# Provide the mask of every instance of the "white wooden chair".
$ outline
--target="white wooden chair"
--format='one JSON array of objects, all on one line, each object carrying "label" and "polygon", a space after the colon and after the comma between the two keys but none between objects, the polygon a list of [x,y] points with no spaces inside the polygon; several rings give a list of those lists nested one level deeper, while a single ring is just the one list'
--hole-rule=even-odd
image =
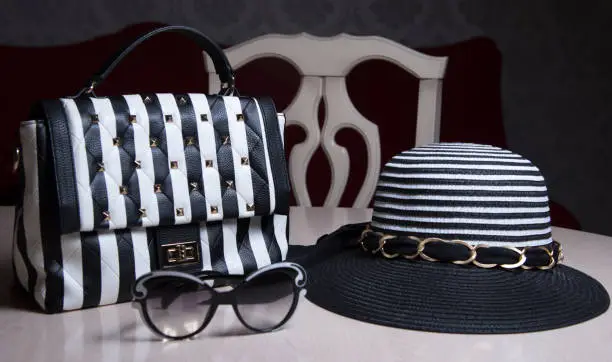
[{"label": "white wooden chair", "polygon": [[[349,156],[347,150],[335,142],[335,134],[344,127],[352,128],[361,134],[367,147],[369,170],[352,207],[367,207],[374,192],[381,166],[380,138],[377,125],[362,116],[353,105],[347,93],[345,78],[352,68],[363,61],[371,59],[382,59],[392,62],[420,79],[416,131],[416,146],[439,141],[441,93],[442,82],[447,62],[446,57],[434,57],[421,53],[385,38],[373,36],[356,36],[342,34],[332,37],[319,37],[304,33],[294,35],[270,34],[255,38],[227,49],[226,54],[234,69],[238,69],[253,60],[265,57],[281,58],[293,64],[303,78],[298,92],[290,105],[282,111],[286,114],[286,125],[300,125],[306,133],[305,141],[294,146],[288,160],[290,177],[296,202],[301,206],[312,206],[306,184],[306,170],[315,150],[321,146],[331,165],[331,185],[323,206],[338,206],[349,177]],[[205,55],[206,68],[209,73],[209,92],[217,91],[220,87],[211,59]],[[326,107],[326,117],[323,127],[319,130],[318,115],[318,104],[324,96]]]}]

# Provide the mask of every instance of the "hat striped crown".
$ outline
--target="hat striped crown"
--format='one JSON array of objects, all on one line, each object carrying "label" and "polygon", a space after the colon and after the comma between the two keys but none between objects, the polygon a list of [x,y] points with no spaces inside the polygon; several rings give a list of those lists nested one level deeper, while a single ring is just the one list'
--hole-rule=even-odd
[{"label": "hat striped crown", "polygon": [[528,160],[517,154],[494,146],[465,143],[436,143],[414,148],[396,155],[383,167],[374,196],[374,207],[371,225],[372,230],[388,234],[412,236],[423,238],[433,237],[450,240],[462,240],[472,245],[485,244],[492,246],[513,246],[517,247],[545,245],[552,242],[547,187],[539,169]]}]

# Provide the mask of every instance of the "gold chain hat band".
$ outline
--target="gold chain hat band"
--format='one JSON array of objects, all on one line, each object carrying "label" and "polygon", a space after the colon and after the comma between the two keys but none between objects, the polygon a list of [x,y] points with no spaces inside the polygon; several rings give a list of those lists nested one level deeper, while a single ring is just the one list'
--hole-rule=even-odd
[{"label": "gold chain hat band", "polygon": [[442,261],[462,265],[472,264],[481,268],[489,268],[500,267],[506,269],[531,269],[548,270],[562,262],[564,257],[561,245],[555,241],[546,246],[513,247],[509,246],[491,246],[480,244],[475,246],[461,240],[446,240],[438,238],[420,238],[413,236],[400,236],[375,232],[368,225],[361,234],[359,243],[364,250],[373,254],[378,254],[390,259],[401,257],[408,259],[420,259],[432,262]]}]

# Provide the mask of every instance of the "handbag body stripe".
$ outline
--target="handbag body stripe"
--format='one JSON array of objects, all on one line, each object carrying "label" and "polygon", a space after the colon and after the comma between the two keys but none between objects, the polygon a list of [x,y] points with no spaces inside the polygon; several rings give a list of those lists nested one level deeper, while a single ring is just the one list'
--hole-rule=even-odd
[{"label": "handbag body stripe", "polygon": [[[242,274],[285,259],[287,252],[289,186],[283,143],[284,117],[277,115],[271,99],[197,94],[169,94],[165,93],[105,97],[69,98],[43,102],[31,121],[23,122],[20,129],[21,149],[21,174],[23,198],[17,206],[13,255],[15,274],[20,283],[44,310],[51,313],[123,302],[131,299],[130,289],[134,280],[144,273],[161,268],[195,271],[203,270],[231,274]],[[181,243],[189,246],[194,256],[192,262],[174,267],[168,264],[172,248]]]}]

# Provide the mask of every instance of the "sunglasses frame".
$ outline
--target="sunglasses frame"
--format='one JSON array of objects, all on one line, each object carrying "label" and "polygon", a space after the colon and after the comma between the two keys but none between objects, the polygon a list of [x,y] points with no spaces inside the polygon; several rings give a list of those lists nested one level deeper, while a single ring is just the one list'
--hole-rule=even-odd
[{"label": "sunglasses frame", "polygon": [[[194,274],[176,271],[153,271],[143,275],[136,280],[132,288],[133,301],[131,306],[140,311],[141,318],[152,332],[165,339],[180,340],[190,338],[202,332],[212,320],[219,305],[231,305],[240,322],[249,330],[259,333],[269,332],[277,329],[283,325],[293,316],[301,295],[305,294],[306,289],[307,275],[305,270],[301,265],[290,262],[279,262],[261,268],[245,276],[220,274],[205,271]],[[158,329],[151,319],[147,310],[148,289],[144,286],[147,281],[161,277],[173,277],[194,282],[210,291],[212,295],[210,306],[203,322],[194,332],[179,336],[168,336]],[[286,316],[278,323],[272,327],[264,329],[254,328],[245,322],[238,309],[236,294],[242,287],[247,286],[250,281],[270,271],[283,272],[293,278],[293,295],[292,304]],[[205,282],[212,280],[241,280],[232,290],[225,292],[220,292]]]}]

